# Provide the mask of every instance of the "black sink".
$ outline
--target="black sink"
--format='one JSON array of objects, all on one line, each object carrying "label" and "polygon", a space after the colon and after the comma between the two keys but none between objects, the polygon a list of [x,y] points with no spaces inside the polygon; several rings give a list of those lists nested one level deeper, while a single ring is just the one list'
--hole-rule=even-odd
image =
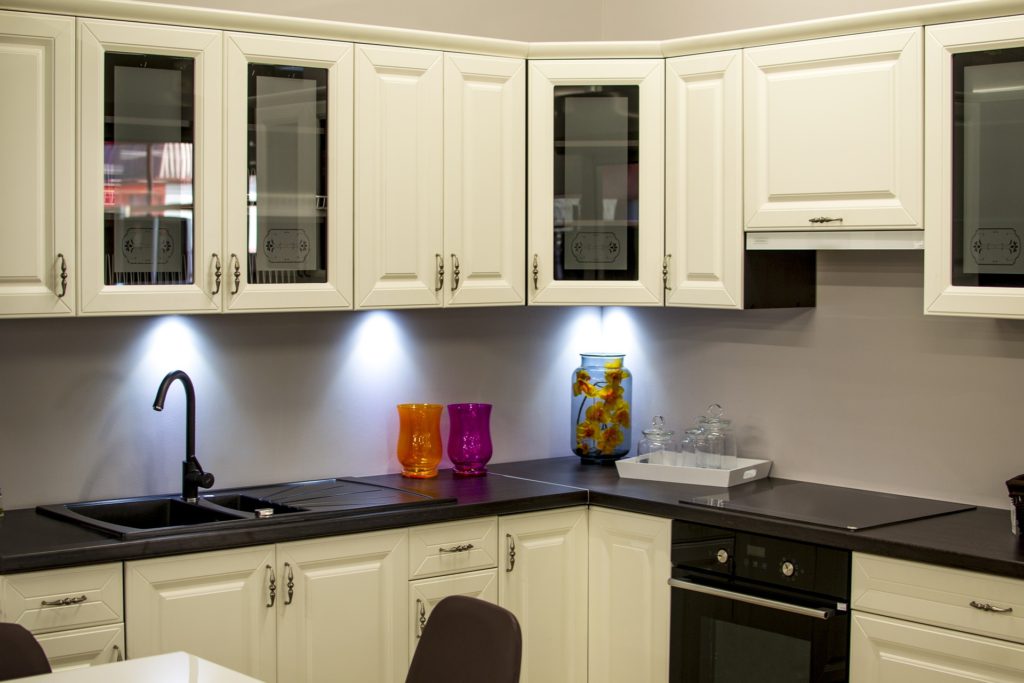
[{"label": "black sink", "polygon": [[260,517],[282,514],[288,514],[305,511],[305,509],[239,493],[225,493],[221,494],[207,494],[202,496],[202,500],[224,508],[253,514]]}]

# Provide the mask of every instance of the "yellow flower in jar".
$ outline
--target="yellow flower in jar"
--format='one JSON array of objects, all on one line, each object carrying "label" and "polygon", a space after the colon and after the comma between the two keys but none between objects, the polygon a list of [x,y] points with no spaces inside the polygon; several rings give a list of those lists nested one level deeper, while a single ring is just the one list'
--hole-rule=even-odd
[{"label": "yellow flower in jar", "polygon": [[603,430],[597,443],[598,450],[603,453],[612,453],[618,445],[623,442],[624,436],[620,428],[616,425],[611,425]]},{"label": "yellow flower in jar", "polygon": [[620,402],[624,393],[624,388],[620,385],[614,385],[610,384],[601,389],[597,393],[597,397],[604,401],[607,407],[614,407]]},{"label": "yellow flower in jar", "polygon": [[612,422],[626,428],[631,427],[631,420],[629,407],[625,401],[621,401],[619,406],[614,411],[612,414]]},{"label": "yellow flower in jar", "polygon": [[578,396],[582,394],[589,397],[594,397],[597,393],[596,387],[590,383],[591,377],[586,370],[581,369],[576,372],[573,388],[573,396]]},{"label": "yellow flower in jar", "polygon": [[596,423],[602,423],[607,421],[605,406],[602,404],[595,403],[586,409],[586,420]]},{"label": "yellow flower in jar", "polygon": [[605,380],[608,385],[621,385],[624,379],[629,377],[628,371],[620,367],[620,368],[606,370],[605,375]]},{"label": "yellow flower in jar", "polygon": [[599,431],[599,424],[591,421],[585,421],[577,425],[576,430],[577,441],[596,438]]}]

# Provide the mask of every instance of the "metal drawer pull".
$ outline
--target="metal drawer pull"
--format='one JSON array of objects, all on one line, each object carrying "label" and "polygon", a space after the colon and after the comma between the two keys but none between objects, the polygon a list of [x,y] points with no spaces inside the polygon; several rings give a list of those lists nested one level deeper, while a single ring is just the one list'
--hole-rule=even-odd
[{"label": "metal drawer pull", "polygon": [[445,270],[443,257],[439,254],[435,254],[437,269],[436,280],[437,278],[437,284],[435,288],[435,292],[438,292],[442,290],[444,285],[444,276]]},{"label": "metal drawer pull", "polygon": [[453,277],[451,287],[451,291],[455,292],[458,289],[460,281],[460,263],[455,253],[451,253],[451,258],[453,271],[452,273]]},{"label": "metal drawer pull", "polygon": [[677,579],[669,579],[668,583],[671,587],[734,600],[741,602],[819,619],[826,620],[835,615],[835,610],[804,607],[774,600],[735,592]]},{"label": "metal drawer pull", "polygon": [[118,662],[124,661],[124,657],[119,646],[115,644],[112,648],[113,661]]},{"label": "metal drawer pull", "polygon": [[217,295],[220,291],[222,275],[222,267],[220,258],[217,253],[212,253],[212,262],[214,266],[214,287],[210,295]]},{"label": "metal drawer pull", "polygon": [[44,600],[40,602],[42,606],[69,606],[83,603],[88,599],[86,595],[81,595],[77,597],[67,597],[51,601]]},{"label": "metal drawer pull", "polygon": [[271,565],[267,564],[266,569],[269,574],[268,596],[268,600],[265,607],[273,607],[276,601],[277,588],[276,583],[276,575]]},{"label": "metal drawer pull", "polygon": [[418,616],[416,637],[420,638],[426,623],[425,605],[421,599],[416,598]]},{"label": "metal drawer pull", "polygon": [[538,255],[535,254],[533,259],[532,268],[532,276],[534,288],[536,290],[538,289],[539,269]]},{"label": "metal drawer pull", "polygon": [[835,222],[843,223],[843,218],[839,217],[832,217],[821,216],[808,219],[810,223],[817,224],[821,224]]},{"label": "metal drawer pull", "polygon": [[67,262],[62,252],[56,255],[60,260],[61,264],[60,271],[60,282],[61,290],[57,297],[62,299],[66,294],[68,282],[68,271]]},{"label": "metal drawer pull", "polygon": [[284,604],[288,605],[292,604],[294,592],[294,585],[295,587],[293,572],[290,563],[285,562],[285,567],[287,575],[287,596]]},{"label": "metal drawer pull", "polygon": [[973,600],[969,603],[971,607],[984,611],[1003,614],[1012,613],[1013,609],[1012,607],[999,607],[986,603],[982,603]]},{"label": "metal drawer pull", "polygon": [[238,293],[240,286],[240,279],[241,275],[240,268],[240,262],[236,254],[232,253],[230,257],[233,264],[233,276],[234,284],[231,292],[232,296]]},{"label": "metal drawer pull", "polygon": [[514,571],[516,550],[514,539],[511,534],[506,534],[508,549],[508,559],[506,568],[506,572],[510,572]]},{"label": "metal drawer pull", "polygon": [[470,550],[474,548],[474,546],[471,542],[466,544],[462,544],[456,545],[450,548],[440,547],[439,550],[440,553],[456,553],[465,552]]}]

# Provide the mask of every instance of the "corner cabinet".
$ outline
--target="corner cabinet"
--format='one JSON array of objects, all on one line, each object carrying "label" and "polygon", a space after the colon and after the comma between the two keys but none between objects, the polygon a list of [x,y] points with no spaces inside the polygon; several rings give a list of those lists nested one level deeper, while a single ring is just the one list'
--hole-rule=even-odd
[{"label": "corner cabinet", "polygon": [[1024,197],[1019,180],[1024,170],[1024,16],[931,26],[925,30],[926,203],[924,310],[929,314],[1024,318],[1024,259],[1021,254],[1024,237]]},{"label": "corner cabinet", "polygon": [[80,162],[79,173],[80,221],[80,313],[89,314],[220,311],[217,294],[223,283],[223,262],[218,251],[221,247],[222,93],[222,33],[217,31],[110,21],[79,21]]},{"label": "corner cabinet", "polygon": [[528,211],[528,288],[530,304],[605,304],[662,305],[663,299],[664,221],[664,61],[660,59],[626,59],[618,60],[538,60],[529,62],[528,153],[530,168]]},{"label": "corner cabinet", "polygon": [[0,316],[72,316],[76,311],[75,182],[75,20],[71,18],[0,11],[0,120],[4,121],[0,129],[0,204],[5,208],[0,223],[0,239],[5,247],[0,252]]},{"label": "corner cabinet", "polygon": [[922,227],[922,107],[921,28],[910,28],[744,49],[745,223],[747,230],[909,229]]}]

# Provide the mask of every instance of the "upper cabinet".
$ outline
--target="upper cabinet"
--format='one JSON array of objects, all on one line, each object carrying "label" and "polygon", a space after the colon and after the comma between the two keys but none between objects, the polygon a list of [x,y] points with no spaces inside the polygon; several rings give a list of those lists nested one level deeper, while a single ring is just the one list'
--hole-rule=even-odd
[{"label": "upper cabinet", "polygon": [[0,148],[0,205],[4,206],[0,227],[0,316],[68,315],[75,314],[75,132],[74,19],[0,11]]},{"label": "upper cabinet", "polygon": [[913,28],[753,48],[744,50],[745,224],[748,230],[912,229],[922,227],[922,106],[921,29]]},{"label": "upper cabinet", "polygon": [[353,49],[351,44],[245,34],[226,34],[226,165],[225,188],[227,221],[224,236],[224,279],[220,289],[226,311],[352,308],[352,141]]},{"label": "upper cabinet", "polygon": [[222,33],[213,31],[108,21],[81,21],[79,25],[80,95],[80,312],[85,313],[199,312],[220,310],[218,295],[225,282],[224,260],[221,255]]},{"label": "upper cabinet", "polygon": [[445,54],[441,52],[360,45],[356,49],[355,301],[358,308],[522,304],[525,183],[525,77],[523,60]]},{"label": "upper cabinet", "polygon": [[1024,200],[1020,181],[1024,174],[1024,16],[928,27],[925,41],[926,77],[926,148],[925,313],[1024,318],[1024,259],[1022,255]]},{"label": "upper cabinet", "polygon": [[659,59],[626,59],[622,60],[589,60],[531,61],[529,68],[528,154],[530,161],[528,221],[528,288],[531,304],[608,304],[661,305],[663,298],[664,216],[664,61]]}]

